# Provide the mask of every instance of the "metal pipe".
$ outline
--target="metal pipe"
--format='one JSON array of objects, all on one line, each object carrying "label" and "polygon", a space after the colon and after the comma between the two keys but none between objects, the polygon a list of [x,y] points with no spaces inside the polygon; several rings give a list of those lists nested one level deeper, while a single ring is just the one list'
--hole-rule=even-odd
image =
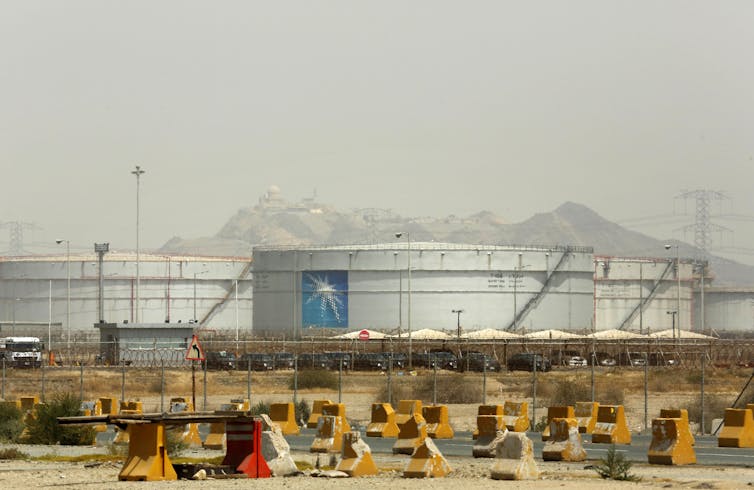
[{"label": "metal pipe", "polygon": [[135,318],[137,325],[140,321],[140,249],[139,238],[140,228],[139,224],[140,218],[140,207],[139,203],[140,197],[140,176],[146,172],[139,166],[137,164],[131,173],[136,176],[136,281],[135,314]]}]

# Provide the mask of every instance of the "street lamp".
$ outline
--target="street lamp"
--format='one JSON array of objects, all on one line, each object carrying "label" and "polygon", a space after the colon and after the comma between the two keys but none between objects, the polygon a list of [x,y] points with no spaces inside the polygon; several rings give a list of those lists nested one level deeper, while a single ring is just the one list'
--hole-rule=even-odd
[{"label": "street lamp", "polygon": [[460,316],[462,312],[463,314],[465,310],[461,309],[454,309],[453,308],[452,313],[457,314],[457,335],[459,343],[460,343],[461,339],[461,335]]},{"label": "street lamp", "polygon": [[66,253],[67,275],[67,290],[66,313],[67,342],[68,349],[70,349],[71,328],[70,319],[70,300],[71,286],[70,263],[70,240],[64,239],[55,239],[56,243],[59,245],[64,242],[66,243]]},{"label": "street lamp", "polygon": [[675,334],[676,318],[678,311],[671,310],[666,312],[667,314],[672,315],[672,330],[673,338],[675,341],[676,336]]},{"label": "street lamp", "polygon": [[208,272],[206,269],[202,271],[193,273],[193,323],[197,323],[197,276]]},{"label": "street lamp", "polygon": [[139,200],[140,180],[140,176],[146,172],[139,167],[141,166],[136,165],[135,170],[130,173],[136,176],[136,279],[135,302],[135,321],[138,325],[140,321],[140,268],[139,270],[140,260],[139,233],[139,223],[140,211]]},{"label": "street lamp", "polygon": [[409,370],[412,370],[412,359],[411,312],[411,245],[410,232],[399,232],[394,234],[396,238],[400,238],[405,234],[407,241],[407,280],[408,300],[407,319],[408,341],[408,360]]},{"label": "street lamp", "polygon": [[[679,245],[677,244],[674,245],[666,244],[665,247],[666,250],[670,250],[674,246],[676,250],[676,258],[675,263],[676,267],[677,289],[677,305],[676,312],[677,316],[679,333],[680,333],[681,323],[680,310],[681,312],[681,286],[680,279],[681,273],[680,264]],[[675,328],[673,328],[673,339],[676,340]]]}]

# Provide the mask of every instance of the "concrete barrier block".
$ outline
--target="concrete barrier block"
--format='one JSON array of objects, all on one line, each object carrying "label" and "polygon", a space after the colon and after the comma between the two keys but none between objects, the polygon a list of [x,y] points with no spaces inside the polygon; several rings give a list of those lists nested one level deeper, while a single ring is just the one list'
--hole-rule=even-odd
[{"label": "concrete barrier block", "polygon": [[452,471],[450,465],[430,438],[425,438],[423,442],[415,449],[403,473],[403,478],[433,478],[444,477]]},{"label": "concrete barrier block", "polygon": [[508,430],[514,432],[524,432],[528,430],[530,425],[528,414],[528,402],[521,402],[505,401],[503,408],[503,422]]},{"label": "concrete barrier block", "polygon": [[413,454],[414,450],[422,444],[427,437],[427,432],[426,423],[421,413],[415,413],[412,417],[399,426],[400,430],[398,437],[391,451],[395,454]]},{"label": "concrete barrier block", "polygon": [[575,418],[575,412],[573,406],[554,406],[548,408],[546,424],[541,436],[543,441],[547,441],[550,436],[550,422],[555,418]]},{"label": "concrete barrier block", "polygon": [[390,403],[374,403],[371,409],[371,419],[366,432],[368,437],[373,437],[394,438],[398,436],[399,430],[396,420],[396,414]]},{"label": "concrete barrier block", "polygon": [[472,447],[472,455],[476,458],[492,458],[496,457],[498,445],[502,442],[508,431],[504,427],[500,430],[500,417],[495,415],[480,415],[476,417],[479,434]]},{"label": "concrete barrier block", "polygon": [[597,422],[599,405],[599,402],[577,402],[574,406],[574,417],[577,419],[580,433],[592,434],[592,433]]},{"label": "concrete barrier block", "polygon": [[718,447],[730,447],[749,448],[754,447],[754,419],[751,409],[738,409],[726,408],[724,418],[724,425],[718,436]]},{"label": "concrete barrier block", "polygon": [[[503,422],[503,405],[479,405],[477,412],[477,416],[493,415],[498,417],[499,423],[498,429],[501,430],[505,429],[505,426]],[[472,439],[477,439],[479,432],[479,428],[477,427],[472,434]]]},{"label": "concrete barrier block", "polygon": [[553,418],[550,422],[550,436],[543,449],[543,459],[546,461],[569,461],[571,462],[584,461],[587,456],[578,427],[578,421],[572,417],[570,418]]},{"label": "concrete barrier block", "polygon": [[300,473],[290,453],[290,447],[283,435],[279,432],[269,431],[262,431],[261,438],[261,443],[262,455],[273,476],[287,476]]},{"label": "concrete barrier block", "polygon": [[284,435],[300,435],[300,430],[295,418],[295,405],[291,402],[287,403],[276,403],[270,404],[270,419],[274,422],[279,425]]},{"label": "concrete barrier block", "polygon": [[676,418],[681,419],[681,424],[683,425],[692,446],[696,445],[695,444],[695,439],[693,435],[689,421],[688,413],[687,409],[660,409],[660,418]]},{"label": "concrete barrier block", "polygon": [[430,438],[437,439],[452,439],[454,435],[454,432],[450,424],[449,419],[448,409],[447,405],[433,405],[431,406],[426,406],[422,408],[422,413],[427,425],[427,434]]},{"label": "concrete barrier block", "polygon": [[362,440],[358,431],[352,431],[344,434],[341,455],[341,459],[336,468],[337,471],[341,471],[352,477],[377,475],[378,471],[377,467],[371,455],[371,450],[367,443]]},{"label": "concrete barrier block", "polygon": [[318,419],[322,414],[322,410],[323,406],[329,404],[334,403],[330,400],[320,399],[322,400],[314,400],[312,404],[312,409],[309,417],[307,423],[307,428],[318,428]]},{"label": "concrete barrier block", "polygon": [[688,422],[680,418],[658,418],[652,420],[652,439],[648,451],[648,460],[649,464],[681,465],[696,464],[696,459],[695,452],[691,444],[690,433],[688,429]]},{"label": "concrete barrier block", "polygon": [[592,443],[621,444],[631,444],[631,434],[628,428],[624,409],[623,405],[604,405],[599,407],[598,412],[597,422],[592,433]]},{"label": "concrete barrier block", "polygon": [[533,454],[533,443],[524,433],[508,432],[500,445],[498,445],[496,458],[491,469],[491,478],[497,480],[515,480],[538,479],[539,473]]}]

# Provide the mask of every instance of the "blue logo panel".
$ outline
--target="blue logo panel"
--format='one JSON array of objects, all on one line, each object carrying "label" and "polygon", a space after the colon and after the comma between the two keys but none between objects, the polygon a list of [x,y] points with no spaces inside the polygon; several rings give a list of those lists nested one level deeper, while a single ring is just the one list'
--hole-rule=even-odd
[{"label": "blue logo panel", "polygon": [[344,328],[348,327],[348,271],[316,271],[314,272],[302,272],[302,283],[301,287],[302,295],[302,327]]}]

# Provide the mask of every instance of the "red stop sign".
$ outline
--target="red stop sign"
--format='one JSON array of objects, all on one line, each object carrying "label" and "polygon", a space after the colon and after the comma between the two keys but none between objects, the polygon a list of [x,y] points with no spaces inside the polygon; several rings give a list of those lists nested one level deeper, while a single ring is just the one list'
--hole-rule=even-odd
[{"label": "red stop sign", "polygon": [[358,337],[359,339],[364,341],[369,340],[369,331],[367,330],[361,330]]}]

